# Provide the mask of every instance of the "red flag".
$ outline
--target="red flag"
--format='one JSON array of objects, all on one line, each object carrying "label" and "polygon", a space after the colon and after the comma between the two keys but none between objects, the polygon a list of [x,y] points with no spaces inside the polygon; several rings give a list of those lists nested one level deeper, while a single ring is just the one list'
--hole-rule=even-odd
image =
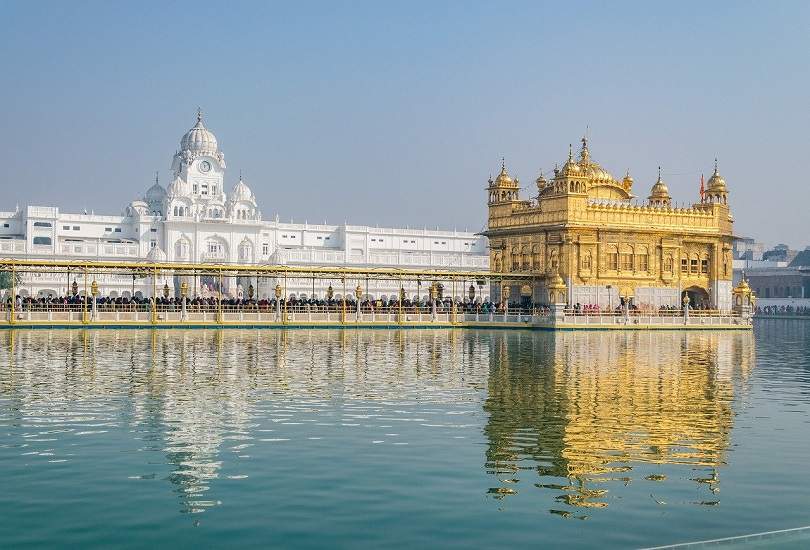
[{"label": "red flag", "polygon": [[703,174],[701,174],[700,187],[700,196],[701,202],[704,202],[705,191],[704,184],[704,178]]}]

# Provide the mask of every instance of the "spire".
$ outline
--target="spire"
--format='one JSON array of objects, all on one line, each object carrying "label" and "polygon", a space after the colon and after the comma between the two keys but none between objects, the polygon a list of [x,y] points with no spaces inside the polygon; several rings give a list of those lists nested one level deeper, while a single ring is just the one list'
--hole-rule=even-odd
[{"label": "spire", "polygon": [[715,158],[714,167],[714,173],[715,175],[718,174],[718,160],[719,159]]},{"label": "spire", "polygon": [[589,154],[588,143],[587,134],[581,138],[582,147],[580,156],[582,161],[588,161],[590,157]]},{"label": "spire", "polygon": [[155,174],[155,185],[159,185],[159,171],[156,171]]},{"label": "spire", "polygon": [[569,143],[569,148],[568,161],[572,161],[573,159],[572,148],[572,144]]},{"label": "spire", "polygon": [[505,157],[502,157],[502,172],[505,171]]},{"label": "spire", "polygon": [[661,179],[661,166],[658,166],[658,180],[660,183]]},{"label": "spire", "polygon": [[202,123],[202,119],[203,117],[202,112],[200,107],[198,105],[197,114],[197,123],[200,124]]}]

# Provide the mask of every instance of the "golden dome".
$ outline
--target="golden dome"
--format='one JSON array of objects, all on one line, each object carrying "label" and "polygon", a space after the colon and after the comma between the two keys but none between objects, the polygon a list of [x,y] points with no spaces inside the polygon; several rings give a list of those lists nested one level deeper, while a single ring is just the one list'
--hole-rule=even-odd
[{"label": "golden dome", "polygon": [[566,287],[565,283],[557,270],[551,275],[550,276],[546,285],[548,289],[565,289]]},{"label": "golden dome", "polygon": [[719,173],[717,165],[717,161],[715,158],[715,166],[714,171],[711,177],[709,178],[706,191],[708,192],[723,193],[727,193],[727,188],[726,183],[724,179]]},{"label": "golden dome", "polygon": [[547,181],[543,175],[542,171],[541,171],[539,176],[535,181],[537,185],[538,189],[544,189],[548,182]]},{"label": "golden dome", "polygon": [[629,190],[632,186],[634,182],[634,180],[630,174],[628,169],[622,181],[622,183],[625,188]]},{"label": "golden dome", "polygon": [[651,203],[658,204],[664,204],[668,205],[671,201],[671,197],[668,188],[661,178],[661,168],[659,167],[658,179],[657,180],[652,187],[650,196],[647,198]]},{"label": "golden dome", "polygon": [[573,158],[572,147],[569,143],[569,154],[567,160],[560,171],[563,176],[579,176],[581,171],[579,165]]},{"label": "golden dome", "polygon": [[740,291],[744,292],[749,291],[750,293],[750,287],[747,281],[747,279],[743,278],[742,278],[738,284],[737,287],[738,291]]},{"label": "golden dome", "polygon": [[505,166],[505,161],[502,160],[502,167],[500,172],[495,180],[495,185],[500,186],[515,186],[516,182],[509,174]]}]

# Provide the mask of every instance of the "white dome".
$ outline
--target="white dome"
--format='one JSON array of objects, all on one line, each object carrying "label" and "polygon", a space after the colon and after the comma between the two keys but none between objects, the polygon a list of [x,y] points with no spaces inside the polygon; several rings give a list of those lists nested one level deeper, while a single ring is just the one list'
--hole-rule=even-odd
[{"label": "white dome", "polygon": [[189,193],[189,186],[187,182],[180,177],[176,177],[168,187],[167,192],[168,197],[178,197],[187,196]]},{"label": "white dome", "polygon": [[156,245],[155,247],[151,248],[149,252],[146,257],[146,259],[152,262],[156,263],[161,262],[165,262],[167,258],[166,254],[160,247]]},{"label": "white dome", "polygon": [[144,199],[147,203],[156,203],[162,201],[166,196],[166,191],[160,184],[156,182],[146,192]]},{"label": "white dome", "polygon": [[181,151],[189,151],[193,153],[216,155],[218,147],[216,138],[212,132],[205,128],[202,121],[202,113],[198,109],[197,120],[195,125],[182,137],[180,145]]},{"label": "white dome", "polygon": [[251,189],[245,184],[241,178],[234,187],[230,195],[231,201],[236,202],[241,201],[254,202],[254,196]]}]

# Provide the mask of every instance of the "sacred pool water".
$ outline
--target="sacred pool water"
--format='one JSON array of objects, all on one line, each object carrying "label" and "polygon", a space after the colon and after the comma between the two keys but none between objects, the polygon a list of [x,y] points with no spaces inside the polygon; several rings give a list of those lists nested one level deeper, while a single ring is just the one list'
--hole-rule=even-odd
[{"label": "sacred pool water", "polygon": [[[5,330],[0,333],[0,538],[4,547],[60,546],[89,548],[150,546],[451,547],[564,544],[568,547],[635,547],[710,539],[810,525],[810,322],[773,320],[757,322],[754,331],[553,332],[465,330]],[[810,536],[794,531],[759,543],[807,547]]]}]

